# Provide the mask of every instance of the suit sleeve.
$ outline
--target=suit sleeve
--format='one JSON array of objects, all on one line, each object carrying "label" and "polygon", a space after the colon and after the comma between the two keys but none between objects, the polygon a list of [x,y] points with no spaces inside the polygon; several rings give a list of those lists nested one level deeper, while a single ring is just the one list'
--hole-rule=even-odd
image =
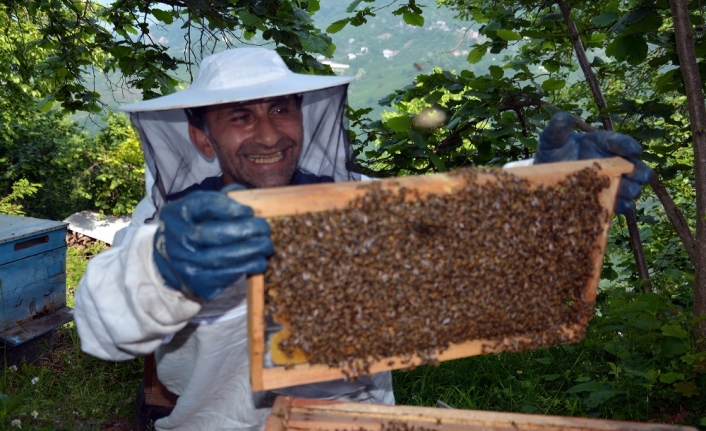
[{"label": "suit sleeve", "polygon": [[111,248],[97,255],[90,260],[76,292],[74,316],[83,352],[108,360],[126,360],[153,352],[168,337],[182,329],[201,308],[201,304],[186,297],[181,293],[166,286],[152,259],[153,239],[157,228],[156,224],[144,224],[145,214],[154,214],[154,208],[148,200],[143,200],[136,209],[130,226],[117,233],[116,240]]}]

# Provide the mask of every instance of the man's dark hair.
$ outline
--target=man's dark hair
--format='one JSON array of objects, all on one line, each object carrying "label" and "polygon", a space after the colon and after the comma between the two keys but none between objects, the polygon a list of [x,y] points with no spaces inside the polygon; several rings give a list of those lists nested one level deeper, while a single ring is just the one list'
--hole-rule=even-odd
[{"label": "man's dark hair", "polygon": [[[209,106],[202,106],[198,107],[184,108],[189,124],[203,131],[207,131],[206,118],[206,114],[208,110]],[[293,94],[294,99],[298,109],[301,109],[301,105],[303,97],[301,94]]]},{"label": "man's dark hair", "polygon": [[205,131],[206,125],[206,115],[208,106],[197,107],[185,108],[185,111],[189,124],[199,129],[200,130]]}]

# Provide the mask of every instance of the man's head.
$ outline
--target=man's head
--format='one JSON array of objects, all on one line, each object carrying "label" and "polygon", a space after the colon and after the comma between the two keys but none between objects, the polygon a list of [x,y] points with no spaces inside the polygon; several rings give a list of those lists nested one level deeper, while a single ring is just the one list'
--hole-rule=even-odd
[{"label": "man's head", "polygon": [[189,122],[189,134],[192,141],[202,154],[208,157],[217,157],[222,170],[225,184],[237,183],[254,188],[283,186],[288,184],[296,168],[302,145],[303,133],[301,103],[301,97],[293,95],[195,108],[186,109]]}]

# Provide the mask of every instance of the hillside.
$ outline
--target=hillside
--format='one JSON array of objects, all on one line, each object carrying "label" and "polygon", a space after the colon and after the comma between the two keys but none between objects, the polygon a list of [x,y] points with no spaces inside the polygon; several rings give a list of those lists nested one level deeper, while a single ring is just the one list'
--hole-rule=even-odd
[{"label": "hillside", "polygon": [[[378,105],[378,101],[395,90],[411,84],[419,73],[428,73],[435,67],[459,71],[465,69],[473,70],[477,73],[485,73],[489,65],[498,62],[502,55],[488,56],[476,65],[469,64],[466,59],[469,49],[478,39],[477,25],[454,19],[452,12],[445,8],[437,8],[434,0],[420,0],[416,3],[423,7],[425,22],[424,27],[414,27],[404,23],[401,16],[393,16],[390,8],[381,10],[363,26],[357,27],[349,25],[339,32],[331,36],[337,48],[332,61],[338,74],[357,77],[349,90],[349,102],[354,108],[371,107],[375,109],[371,115],[378,116],[384,109]],[[169,26],[151,26],[151,37],[157,43],[167,46],[170,53],[175,56],[181,56],[186,47],[185,32],[177,22]],[[102,99],[111,110],[123,104],[140,100],[140,95],[111,86],[105,76],[98,75],[96,79],[96,89],[103,95]],[[313,17],[318,27],[325,30],[328,25],[335,21],[346,17],[347,1],[321,1],[321,9]],[[92,134],[98,131],[102,124],[101,119],[80,113],[73,117],[85,125]],[[191,78],[185,69],[176,75],[188,86]],[[208,46],[207,51],[225,49],[225,44],[221,42]],[[268,46],[255,38],[251,43]],[[111,76],[109,81],[118,82],[117,76]],[[384,5],[388,2],[378,1],[374,4]]]}]

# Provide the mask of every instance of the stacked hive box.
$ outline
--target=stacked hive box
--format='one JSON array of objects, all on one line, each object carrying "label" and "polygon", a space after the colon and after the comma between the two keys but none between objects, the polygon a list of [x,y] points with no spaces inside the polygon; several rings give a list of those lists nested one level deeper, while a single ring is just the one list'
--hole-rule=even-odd
[{"label": "stacked hive box", "polygon": [[0,312],[0,338],[6,346],[14,348],[24,343],[46,334],[72,319],[71,309],[66,306],[66,244],[65,240],[67,223],[24,217],[0,215],[0,287],[2,295],[2,308]]}]

